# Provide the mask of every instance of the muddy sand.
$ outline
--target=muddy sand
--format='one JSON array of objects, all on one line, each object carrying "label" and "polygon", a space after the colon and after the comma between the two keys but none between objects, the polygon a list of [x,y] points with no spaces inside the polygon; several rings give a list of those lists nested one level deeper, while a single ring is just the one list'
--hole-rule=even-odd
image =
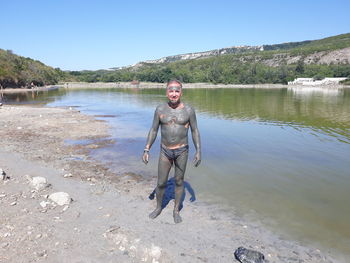
[{"label": "muddy sand", "polygon": [[[258,222],[251,223],[232,213],[223,212],[221,208],[197,202],[191,203],[186,199],[182,213],[183,223],[173,224],[171,203],[156,220],[149,219],[148,214],[155,208],[155,203],[147,198],[157,182],[155,177],[148,181],[142,179],[142,175],[130,173],[123,174],[113,173],[107,166],[89,157],[89,151],[113,143],[109,136],[109,128],[107,123],[82,114],[73,108],[59,108],[15,106],[0,106],[0,166],[10,178],[5,180],[0,179],[0,262],[237,262],[232,255],[235,249],[242,246],[263,252],[268,262],[342,262],[325,251],[282,238],[261,226]],[[67,192],[73,200],[69,205],[58,205],[47,197],[54,192]],[[30,183],[31,177],[45,177],[50,185],[37,191]],[[68,144],[66,140],[87,140],[86,144]]]}]

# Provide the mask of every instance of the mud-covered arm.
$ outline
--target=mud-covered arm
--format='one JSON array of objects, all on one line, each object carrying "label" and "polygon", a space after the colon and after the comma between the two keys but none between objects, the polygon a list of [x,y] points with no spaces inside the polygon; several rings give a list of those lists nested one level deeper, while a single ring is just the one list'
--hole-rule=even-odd
[{"label": "mud-covered arm", "polygon": [[160,122],[158,111],[158,107],[155,111],[153,121],[152,126],[148,134],[147,140],[142,159],[145,164],[147,164],[149,159],[149,151],[155,140],[157,136],[158,131]]},{"label": "mud-covered arm", "polygon": [[191,129],[192,137],[193,142],[196,149],[196,153],[193,162],[196,168],[201,162],[201,143],[199,130],[197,124],[196,116],[195,112],[193,108],[191,108],[190,115],[190,125]]}]

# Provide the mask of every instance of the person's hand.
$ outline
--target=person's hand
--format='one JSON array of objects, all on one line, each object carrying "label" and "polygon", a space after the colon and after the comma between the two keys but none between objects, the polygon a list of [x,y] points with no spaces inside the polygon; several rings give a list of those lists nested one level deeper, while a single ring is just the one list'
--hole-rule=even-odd
[{"label": "person's hand", "polygon": [[142,157],[142,161],[147,165],[147,164],[149,160],[149,152],[145,151],[144,152]]},{"label": "person's hand", "polygon": [[155,193],[153,192],[149,195],[149,199],[152,200],[154,199],[155,195]]},{"label": "person's hand", "polygon": [[194,166],[197,167],[198,167],[201,162],[201,155],[198,151],[195,155],[193,162]]}]

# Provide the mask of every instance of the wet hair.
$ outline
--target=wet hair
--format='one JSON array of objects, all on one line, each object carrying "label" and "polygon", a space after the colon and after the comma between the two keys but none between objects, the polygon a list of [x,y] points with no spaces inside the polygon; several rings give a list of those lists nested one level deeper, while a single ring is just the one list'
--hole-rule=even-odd
[{"label": "wet hair", "polygon": [[165,87],[167,87],[172,83],[178,83],[182,89],[182,84],[179,80],[175,79],[172,79],[167,82],[167,86]]}]

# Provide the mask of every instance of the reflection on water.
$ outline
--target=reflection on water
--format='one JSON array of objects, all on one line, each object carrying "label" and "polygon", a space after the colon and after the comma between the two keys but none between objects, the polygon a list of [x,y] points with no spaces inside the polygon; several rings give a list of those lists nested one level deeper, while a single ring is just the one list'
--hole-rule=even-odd
[{"label": "reflection on water", "polygon": [[339,87],[333,87],[327,88],[320,86],[306,87],[308,86],[295,86],[297,87],[292,86],[287,88],[289,89],[288,90],[292,91],[294,94],[304,96],[311,96],[318,95],[325,96],[323,95],[330,96],[338,96],[343,90],[343,88]]},{"label": "reflection on water", "polygon": [[[182,100],[188,101],[196,108],[197,112],[208,114],[213,117],[227,119],[253,120],[278,125],[284,125],[298,127],[302,128],[307,127],[318,132],[323,132],[342,140],[349,141],[350,113],[350,89],[310,87],[294,87],[296,88],[274,89],[187,89]],[[100,92],[116,94],[125,99],[146,107],[153,106],[164,101],[164,96],[162,90],[156,89],[96,89],[89,92]],[[11,94],[4,94],[3,102],[12,104],[39,103],[54,101],[56,97],[61,97],[70,91],[62,89],[53,91],[35,91]],[[103,114],[107,117],[115,117],[115,115]],[[81,93],[81,91],[73,90],[72,93]],[[79,107],[82,105],[68,105],[74,107]]]},{"label": "reflection on water", "polygon": [[18,92],[10,94],[8,93],[1,94],[0,102],[2,100],[3,103],[16,104],[38,104],[45,103],[45,105],[48,101],[52,101],[54,99],[49,99],[50,96],[55,93],[59,93],[58,90],[53,91],[49,91],[31,90],[33,91],[22,92]]},{"label": "reflection on water", "polygon": [[[204,113],[216,118],[231,119],[239,119],[245,121],[251,120],[277,125],[293,127],[298,130],[298,128],[308,128],[312,131],[324,133],[328,135],[333,136],[341,140],[350,141],[349,129],[350,127],[350,89],[337,89],[333,88],[327,89],[313,88],[295,89],[206,89],[190,89],[186,90],[183,100],[190,102],[196,108],[197,112]],[[138,103],[146,107],[150,105],[155,105],[164,101],[162,91],[156,90],[136,90],[124,89],[122,93],[133,94]]]},{"label": "reflection on water", "polygon": [[[185,89],[183,101],[192,104],[196,109],[203,147],[203,162],[199,168],[188,167],[186,178],[191,184],[199,199],[226,204],[244,215],[252,214],[272,227],[293,236],[299,240],[308,240],[332,248],[336,248],[350,255],[350,175],[349,171],[350,141],[350,89],[288,89]],[[51,106],[80,106],[79,110],[96,116],[109,122],[113,128],[112,135],[116,142],[114,145],[94,151],[95,157],[108,162],[111,168],[121,173],[131,171],[153,179],[156,173],[160,141],[156,141],[150,153],[151,159],[148,166],[141,164],[141,155],[156,105],[165,101],[165,90],[153,89],[126,89],[68,90],[64,89],[43,94],[25,96],[16,100],[37,101],[51,101]],[[190,144],[190,156],[193,157],[194,151]],[[6,96],[7,103],[14,99]]]}]

